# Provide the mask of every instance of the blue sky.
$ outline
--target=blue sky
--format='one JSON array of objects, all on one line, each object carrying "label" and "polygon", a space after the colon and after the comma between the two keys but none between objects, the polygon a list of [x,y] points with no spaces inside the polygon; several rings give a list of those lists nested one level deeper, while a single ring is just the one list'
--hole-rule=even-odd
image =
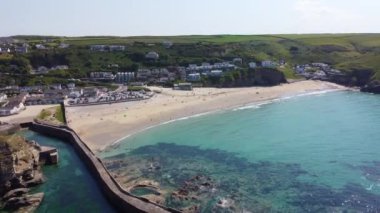
[{"label": "blue sky", "polygon": [[54,0],[0,0],[0,36],[18,35],[22,34],[79,36],[90,35],[116,35],[120,36],[143,35],[178,35],[201,34],[270,34],[293,33],[359,33],[363,32],[380,33],[380,15],[378,11],[380,7],[380,1],[374,0],[362,0],[358,1],[350,0],[66,0],[62,1]]}]

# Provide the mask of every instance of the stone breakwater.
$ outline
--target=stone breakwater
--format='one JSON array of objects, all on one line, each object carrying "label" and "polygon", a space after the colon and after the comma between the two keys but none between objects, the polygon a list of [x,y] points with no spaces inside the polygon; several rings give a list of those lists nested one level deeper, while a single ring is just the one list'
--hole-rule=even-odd
[{"label": "stone breakwater", "polygon": [[105,196],[116,209],[120,212],[159,212],[157,213],[166,212],[179,212],[179,211],[153,203],[146,199],[134,196],[122,188],[111,175],[100,159],[96,157],[94,153],[86,146],[75,132],[66,126],[53,126],[45,124],[35,123],[30,123],[27,125],[31,130],[42,134],[60,139],[71,144],[74,148],[93,175]]}]

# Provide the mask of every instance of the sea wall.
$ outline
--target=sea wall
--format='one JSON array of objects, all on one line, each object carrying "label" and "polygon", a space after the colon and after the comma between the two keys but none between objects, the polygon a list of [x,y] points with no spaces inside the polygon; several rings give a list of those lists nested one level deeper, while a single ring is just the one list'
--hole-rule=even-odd
[{"label": "sea wall", "polygon": [[93,176],[96,180],[103,193],[113,206],[120,212],[155,212],[159,213],[164,212],[179,212],[179,211],[153,203],[146,199],[134,196],[122,188],[111,175],[102,162],[86,145],[73,130],[66,126],[55,126],[38,123],[29,123],[28,125],[31,130],[45,135],[57,138],[69,143],[73,146],[80,157],[86,165]]}]

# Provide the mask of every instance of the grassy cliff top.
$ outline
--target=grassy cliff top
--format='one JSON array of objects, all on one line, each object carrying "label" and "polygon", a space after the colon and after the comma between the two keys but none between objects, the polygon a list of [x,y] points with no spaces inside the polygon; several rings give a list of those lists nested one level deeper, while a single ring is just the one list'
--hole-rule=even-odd
[{"label": "grassy cliff top", "polygon": [[[10,135],[4,136],[6,135],[0,135],[0,148],[5,147],[11,151],[12,153],[20,151],[25,150],[28,148],[28,144],[25,141],[25,139],[18,135]],[[1,154],[0,152],[0,158],[2,155]]]}]

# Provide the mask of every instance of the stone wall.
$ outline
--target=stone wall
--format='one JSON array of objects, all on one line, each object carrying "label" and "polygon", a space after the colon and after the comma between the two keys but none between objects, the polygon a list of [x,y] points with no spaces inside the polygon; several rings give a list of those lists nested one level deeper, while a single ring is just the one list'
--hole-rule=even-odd
[{"label": "stone wall", "polygon": [[157,213],[166,212],[179,212],[179,211],[153,203],[146,199],[134,196],[122,188],[111,175],[102,162],[85,144],[73,130],[65,126],[54,126],[36,123],[32,123],[29,127],[31,130],[39,133],[60,139],[71,144],[84,162],[95,179],[106,197],[115,208],[120,212],[159,212]]}]

